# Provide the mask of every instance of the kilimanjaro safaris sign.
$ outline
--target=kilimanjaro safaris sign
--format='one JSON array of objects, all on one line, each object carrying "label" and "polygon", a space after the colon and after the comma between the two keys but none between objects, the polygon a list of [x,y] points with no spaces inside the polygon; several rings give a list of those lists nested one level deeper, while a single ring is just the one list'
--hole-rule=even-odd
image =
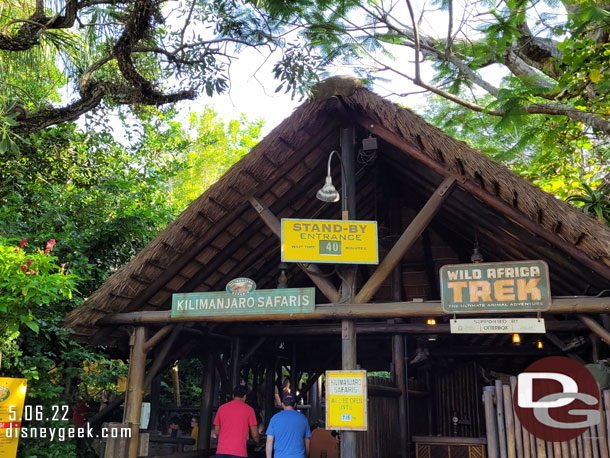
[{"label": "kilimanjaro safaris sign", "polygon": [[226,292],[213,292],[183,293],[173,294],[171,317],[230,316],[239,316],[277,314],[312,313],[315,309],[315,288],[286,288],[267,290],[253,290],[246,293],[237,293],[227,292],[232,289],[229,282]]},{"label": "kilimanjaro safaris sign", "polygon": [[441,300],[443,311],[447,313],[473,313],[522,311],[527,312],[545,311],[549,309],[551,300],[548,270],[547,264],[542,260],[493,263],[479,263],[443,266],[440,270]]}]

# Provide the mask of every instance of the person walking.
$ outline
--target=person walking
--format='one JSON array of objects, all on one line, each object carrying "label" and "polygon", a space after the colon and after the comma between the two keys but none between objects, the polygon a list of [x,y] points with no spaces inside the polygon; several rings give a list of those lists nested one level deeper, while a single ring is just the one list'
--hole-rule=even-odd
[{"label": "person walking", "polygon": [[305,458],[309,456],[310,440],[311,433],[307,419],[304,415],[295,410],[296,399],[294,394],[290,393],[284,393],[282,400],[282,406],[283,410],[272,417],[266,432],[267,436],[266,447],[266,458]]},{"label": "person walking", "polygon": [[214,420],[214,431],[218,441],[216,456],[218,458],[247,458],[247,447],[248,433],[250,433],[254,441],[259,445],[260,439],[257,427],[257,423],[254,410],[245,403],[246,399],[247,387],[238,384],[233,391],[233,400],[220,406]]}]

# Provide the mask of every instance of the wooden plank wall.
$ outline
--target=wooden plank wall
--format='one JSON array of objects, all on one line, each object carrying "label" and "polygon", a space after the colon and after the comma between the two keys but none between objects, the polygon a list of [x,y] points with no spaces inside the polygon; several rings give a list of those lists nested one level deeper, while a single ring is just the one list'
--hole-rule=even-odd
[{"label": "wooden plank wall", "polygon": [[480,395],[482,386],[479,376],[479,369],[477,363],[470,363],[442,373],[436,372],[434,379],[434,387],[436,423],[436,433],[441,436],[454,436],[452,419],[454,411],[461,422],[457,428],[458,437],[482,437],[485,433]]},{"label": "wooden plank wall", "polygon": [[[368,404],[368,431],[357,434],[358,440],[358,458],[386,457],[389,458],[400,457],[399,423],[398,398],[391,396],[373,396],[369,395]],[[368,377],[367,380],[368,387],[375,386],[395,387],[390,379],[377,377]]]},{"label": "wooden plank wall", "polygon": [[514,411],[513,399],[516,382],[516,377],[512,376],[508,385],[497,379],[494,387],[485,388],[495,396],[484,395],[487,428],[488,458],[609,458],[608,445],[610,441],[610,390],[603,391],[603,401],[600,409],[601,421],[597,426],[591,427],[576,439],[564,442],[549,442],[536,438],[522,427]]}]

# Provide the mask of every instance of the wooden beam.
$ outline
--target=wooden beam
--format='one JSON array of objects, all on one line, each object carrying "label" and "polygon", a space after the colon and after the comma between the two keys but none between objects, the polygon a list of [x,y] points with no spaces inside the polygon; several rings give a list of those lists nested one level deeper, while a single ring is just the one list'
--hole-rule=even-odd
[{"label": "wooden beam", "polygon": [[165,336],[171,332],[174,327],[175,326],[170,324],[165,326],[158,331],[150,338],[145,342],[144,347],[144,351],[148,352],[153,347],[162,340]]},{"label": "wooden beam", "polygon": [[[265,326],[240,326],[232,328],[230,332],[241,336],[273,336],[290,337],[336,335],[341,334],[341,327],[337,324],[320,324],[315,326],[289,325]],[[450,325],[446,323],[441,323],[431,326],[424,323],[376,323],[372,324],[362,323],[356,323],[356,330],[358,335],[382,334],[446,334],[450,333]],[[547,320],[545,324],[547,332],[577,331],[589,328],[577,320],[569,320],[559,321]]]},{"label": "wooden beam", "polygon": [[233,336],[231,343],[230,376],[230,386],[231,392],[240,382],[240,362],[241,342],[241,338],[238,336]]},{"label": "wooden beam", "polygon": [[[298,264],[302,269],[311,279],[329,301],[334,302],[338,302],[339,298],[339,293],[333,284],[326,278],[320,275],[321,273],[320,269],[315,264]],[[281,237],[281,224],[279,219],[259,200],[255,197],[250,197],[249,201],[253,208],[256,210],[260,217],[273,233],[279,238]]]},{"label": "wooden beam", "polygon": [[321,372],[316,372],[312,374],[308,374],[308,379],[306,384],[302,388],[296,386],[294,390],[296,394],[297,389],[299,393],[298,395],[297,393],[296,400],[297,405],[303,397],[309,392],[312,387],[317,381],[322,374]]},{"label": "wooden beam", "polygon": [[212,412],[214,400],[214,387],[216,371],[214,360],[213,350],[208,343],[205,353],[205,357],[201,358],[201,363],[203,369],[202,382],[201,402],[199,426],[198,445],[198,449],[203,450],[210,448],[210,435],[212,427]]},{"label": "wooden beam", "polygon": [[578,315],[578,318],[590,328],[593,333],[597,334],[605,343],[610,345],[610,333],[606,330],[596,321],[590,317],[583,315]]},{"label": "wooden beam", "polygon": [[414,244],[436,214],[445,200],[450,194],[456,183],[455,177],[447,177],[440,185],[417,215],[405,230],[399,239],[356,296],[354,302],[357,303],[366,303],[371,299],[381,286],[383,282],[391,272],[399,263],[410,248]]},{"label": "wooden beam", "polygon": [[240,367],[246,364],[248,361],[254,354],[262,345],[265,342],[266,338],[264,337],[260,337],[255,343],[255,344],[251,346],[245,355],[240,359],[239,364]]},{"label": "wooden beam", "polygon": [[128,444],[128,453],[127,458],[138,458],[140,421],[143,394],[146,357],[146,352],[143,347],[146,341],[146,328],[142,326],[138,326],[134,331],[132,335],[131,349],[129,363],[129,368],[127,386],[127,398],[125,403],[124,422],[128,424],[131,429],[131,434]]},{"label": "wooden beam", "polygon": [[230,381],[227,373],[224,361],[221,359],[220,355],[217,351],[213,351],[214,353],[214,361],[217,369],[221,384],[221,390],[223,394],[223,398],[226,399],[230,398],[233,389],[230,385]]},{"label": "wooden beam", "polygon": [[122,404],[125,399],[125,394],[118,396],[112,401],[103,409],[91,417],[88,421],[91,426],[93,426],[104,419],[111,414],[114,409]]},{"label": "wooden beam", "polygon": [[[502,199],[489,193],[477,185],[469,181],[465,178],[459,181],[459,186],[504,215],[520,224],[530,231],[546,240],[561,249],[583,265],[598,273],[605,278],[610,280],[610,267],[582,252],[571,243],[533,221],[523,213],[512,207]],[[362,117],[357,121],[372,133],[380,137],[389,143],[410,155],[444,177],[454,176],[452,172],[412,145],[402,137],[390,131],[369,118]]]},{"label": "wooden beam", "polygon": [[[383,319],[420,316],[427,317],[441,316],[446,314],[442,310],[440,301],[402,301],[404,302],[364,304],[328,304],[316,305],[314,313],[275,314],[259,315],[229,316],[171,317],[171,311],[151,311],[110,314],[95,322],[97,326],[105,325],[184,322],[195,322],[199,321],[216,322],[276,321],[315,320],[339,320],[347,318],[374,318]],[[550,310],[544,313],[555,314],[578,313],[606,313],[610,311],[610,297],[571,296],[573,297],[557,297],[552,299]],[[508,315],[518,314],[523,315],[523,311],[502,313]]]},{"label": "wooden beam", "polygon": [[169,352],[171,348],[178,336],[183,327],[182,325],[177,325],[172,331],[172,332],[161,348],[160,348],[156,354],[153,362],[145,377],[144,382],[145,391],[147,390],[149,385],[152,383],[152,380],[157,374],[163,366]]}]

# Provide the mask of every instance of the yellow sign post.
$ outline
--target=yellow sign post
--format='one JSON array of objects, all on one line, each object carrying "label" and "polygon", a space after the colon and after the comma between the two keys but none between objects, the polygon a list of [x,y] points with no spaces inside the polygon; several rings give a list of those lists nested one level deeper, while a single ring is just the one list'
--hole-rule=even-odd
[{"label": "yellow sign post", "polygon": [[0,458],[16,458],[18,441],[20,434],[21,423],[27,387],[27,379],[8,378],[0,377]]},{"label": "yellow sign post", "polygon": [[301,220],[285,218],[281,220],[281,260],[285,262],[339,263],[350,264],[378,264],[378,254],[377,221],[369,221],[317,220],[311,219]]},{"label": "yellow sign post", "polygon": [[367,431],[367,378],[365,370],[343,370],[341,371],[326,371],[326,429],[343,430],[356,430]]}]

